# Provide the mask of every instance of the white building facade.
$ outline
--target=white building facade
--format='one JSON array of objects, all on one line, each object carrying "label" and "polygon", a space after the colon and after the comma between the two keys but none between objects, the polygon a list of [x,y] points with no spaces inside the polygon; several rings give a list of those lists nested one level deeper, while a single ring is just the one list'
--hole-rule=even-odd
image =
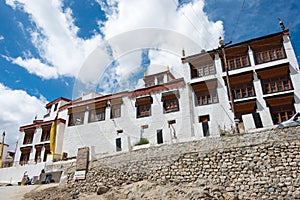
[{"label": "white building facade", "polygon": [[[95,159],[99,156],[116,154],[120,152],[132,151],[141,147],[139,143],[147,143],[144,147],[203,139],[207,137],[219,137],[222,130],[231,130],[236,124],[241,132],[257,128],[270,127],[288,119],[300,110],[300,75],[298,63],[291,43],[288,31],[268,35],[228,46],[222,50],[221,48],[182,58],[182,65],[185,75],[181,78],[175,78],[169,70],[144,76],[145,87],[137,90],[105,95],[90,93],[72,101],[64,98],[59,98],[47,104],[47,113],[42,120],[35,120],[32,124],[20,127],[20,135],[15,156],[15,167],[24,167],[18,172],[20,177],[25,168],[29,170],[30,166],[36,166],[33,174],[36,175],[52,159],[48,159],[50,152],[50,131],[53,121],[57,115],[56,155],[54,159],[70,159],[76,157],[78,148],[85,147],[90,147],[90,158]],[[229,82],[232,99],[230,98],[227,81]]]}]

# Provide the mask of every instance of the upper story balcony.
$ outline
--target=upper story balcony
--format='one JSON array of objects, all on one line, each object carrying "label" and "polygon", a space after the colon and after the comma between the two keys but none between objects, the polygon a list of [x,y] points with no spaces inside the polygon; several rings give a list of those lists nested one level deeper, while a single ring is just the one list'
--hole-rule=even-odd
[{"label": "upper story balcony", "polygon": [[268,62],[282,59],[286,58],[286,55],[283,46],[278,46],[280,47],[275,47],[270,49],[260,50],[261,51],[256,51],[254,55],[255,55],[255,62],[256,64],[260,64]]},{"label": "upper story balcony", "polygon": [[[240,55],[233,57],[229,57],[227,58],[227,62],[228,70],[241,69],[239,68],[247,67],[251,66],[249,58],[249,55],[247,54],[242,54],[244,55]],[[223,67],[223,71],[225,71],[224,65]]]},{"label": "upper story balcony", "polygon": [[206,64],[208,65],[204,65],[197,67],[191,65],[191,77],[192,79],[201,77],[205,76],[212,75],[216,74],[216,72],[214,64]]},{"label": "upper story balcony", "polygon": [[286,91],[293,90],[293,86],[289,75],[289,65],[283,65],[279,66],[273,67],[269,69],[261,70],[257,72],[261,81],[263,92],[264,95],[274,93],[282,92]]},{"label": "upper story balcony", "polygon": [[291,90],[293,89],[291,81],[289,76],[280,76],[282,77],[277,77],[263,80],[262,82],[263,92],[265,94],[275,93],[280,92]]},{"label": "upper story balcony", "polygon": [[[253,82],[253,74],[248,72],[248,73],[241,74],[229,77],[229,81],[230,80],[232,94],[234,99],[242,99],[256,96],[254,87]],[[225,81],[226,83],[226,78]]]},{"label": "upper story balcony", "polygon": [[237,85],[230,87],[232,88],[233,98],[236,99],[240,99],[244,98],[253,97],[255,96],[255,92],[254,87],[252,82],[250,83],[243,84],[239,85]]}]

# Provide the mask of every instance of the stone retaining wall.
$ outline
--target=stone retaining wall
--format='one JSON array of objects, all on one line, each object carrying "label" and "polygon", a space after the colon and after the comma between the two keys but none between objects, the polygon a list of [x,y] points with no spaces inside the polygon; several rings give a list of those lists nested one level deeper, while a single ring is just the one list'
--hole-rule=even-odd
[{"label": "stone retaining wall", "polygon": [[220,188],[220,190],[225,191],[241,199],[294,199],[300,196],[300,127],[292,127],[294,128],[277,129],[267,130],[255,133],[242,135],[219,137],[221,138],[204,138],[197,141],[158,146],[100,158],[96,161],[90,162],[86,180],[76,182],[73,180],[74,168],[70,168],[65,173],[67,177],[67,186],[81,192],[96,192],[98,187],[102,185],[109,187],[117,186],[134,182],[141,180],[148,180],[160,183],[160,184],[171,183],[177,184],[183,182],[207,181]]}]

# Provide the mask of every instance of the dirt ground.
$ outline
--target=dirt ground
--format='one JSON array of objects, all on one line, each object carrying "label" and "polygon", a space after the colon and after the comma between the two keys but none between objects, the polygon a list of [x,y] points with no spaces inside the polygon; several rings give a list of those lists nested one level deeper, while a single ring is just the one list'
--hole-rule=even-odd
[{"label": "dirt ground", "polygon": [[168,184],[161,185],[144,180],[139,182],[112,188],[107,188],[106,192],[100,195],[95,192],[89,193],[81,193],[64,188],[58,187],[58,184],[23,186],[0,187],[0,194],[4,193],[5,197],[0,199],[7,199],[40,200],[44,199],[51,200],[58,200],[62,199],[66,200],[70,199],[89,200],[125,200],[129,199],[133,200],[137,199],[144,200],[175,200],[179,199],[183,200],[196,199],[218,199],[231,200],[237,199],[220,188],[207,184],[209,185],[200,182],[180,184],[176,185]]},{"label": "dirt ground", "polygon": [[5,185],[0,187],[1,200],[21,200],[26,193],[33,193],[39,191],[41,191],[48,188],[56,187],[59,185],[56,183],[51,183],[53,184],[36,185],[18,186],[5,186]]}]

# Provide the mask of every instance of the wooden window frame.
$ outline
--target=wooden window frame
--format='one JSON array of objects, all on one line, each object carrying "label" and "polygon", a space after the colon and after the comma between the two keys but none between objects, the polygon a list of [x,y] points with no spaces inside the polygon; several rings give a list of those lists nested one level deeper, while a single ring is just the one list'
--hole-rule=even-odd
[{"label": "wooden window frame", "polygon": [[258,64],[266,63],[272,61],[278,60],[286,58],[286,54],[284,49],[282,45],[281,47],[278,47],[270,49],[263,50],[255,52],[255,63]]},{"label": "wooden window frame", "polygon": [[103,108],[98,108],[89,110],[89,115],[88,122],[90,123],[94,122],[103,121],[105,120],[106,111],[106,107],[101,107]]},{"label": "wooden window frame", "polygon": [[263,95],[264,94],[270,94],[279,92],[288,91],[293,89],[291,81],[289,77],[290,76],[284,76],[280,77],[275,77],[267,79],[263,79],[262,82]]},{"label": "wooden window frame", "polygon": [[24,165],[28,164],[30,155],[30,153],[21,153],[20,162],[21,167],[23,165]]},{"label": "wooden window frame", "polygon": [[295,113],[294,109],[292,105],[288,105],[290,106],[283,106],[274,107],[270,109],[272,118],[275,125],[276,124],[277,124],[287,120],[291,118]]},{"label": "wooden window frame", "polygon": [[207,105],[214,104],[219,102],[218,98],[217,91],[215,88],[214,90],[198,92],[195,92],[195,106],[202,106]]},{"label": "wooden window frame", "polygon": [[24,137],[23,144],[32,144],[34,135],[34,131],[31,133],[26,133],[26,130],[25,132],[25,136]]},{"label": "wooden window frame", "polygon": [[153,102],[153,100],[151,96],[146,96],[148,97],[142,97],[138,99],[136,99],[136,104],[135,102],[136,110],[136,118],[139,118],[151,116],[151,106]]},{"label": "wooden window frame", "polygon": [[121,116],[121,104],[117,104],[115,105],[111,105],[110,110],[111,108],[110,117],[111,119],[120,118]]},{"label": "wooden window frame", "polygon": [[[69,115],[69,119],[68,126],[73,126],[80,125],[84,124],[84,119],[85,111],[81,111],[83,112],[78,112],[70,113]],[[78,120],[76,119],[80,119],[80,121]]]},{"label": "wooden window frame", "polygon": [[[239,99],[251,97],[255,97],[256,96],[254,88],[253,83],[245,83],[247,84],[235,85],[237,86],[232,86],[232,93],[234,97],[234,99]],[[251,91],[251,94],[249,94],[249,91]],[[241,95],[238,95],[239,94]]]},{"label": "wooden window frame", "polygon": [[137,118],[139,118],[151,116],[151,103],[147,104],[138,105],[137,108]]},{"label": "wooden window frame", "polygon": [[206,65],[202,65],[199,67],[193,67],[193,69],[190,69],[195,71],[193,72],[191,77],[194,78],[204,77],[207,76],[216,74],[216,70],[214,64],[210,64]]},{"label": "wooden window frame", "polygon": [[41,142],[49,141],[50,140],[50,136],[51,126],[47,127],[42,127],[42,129]]},{"label": "wooden window frame", "polygon": [[[242,55],[230,58],[227,58],[227,62],[228,70],[233,70],[242,68],[251,66],[248,54],[243,54],[245,55]],[[225,72],[225,69],[224,70]]]},{"label": "wooden window frame", "polygon": [[179,111],[179,102],[177,98],[173,98],[171,99],[164,99],[163,102],[163,112],[166,113],[175,112]]}]

